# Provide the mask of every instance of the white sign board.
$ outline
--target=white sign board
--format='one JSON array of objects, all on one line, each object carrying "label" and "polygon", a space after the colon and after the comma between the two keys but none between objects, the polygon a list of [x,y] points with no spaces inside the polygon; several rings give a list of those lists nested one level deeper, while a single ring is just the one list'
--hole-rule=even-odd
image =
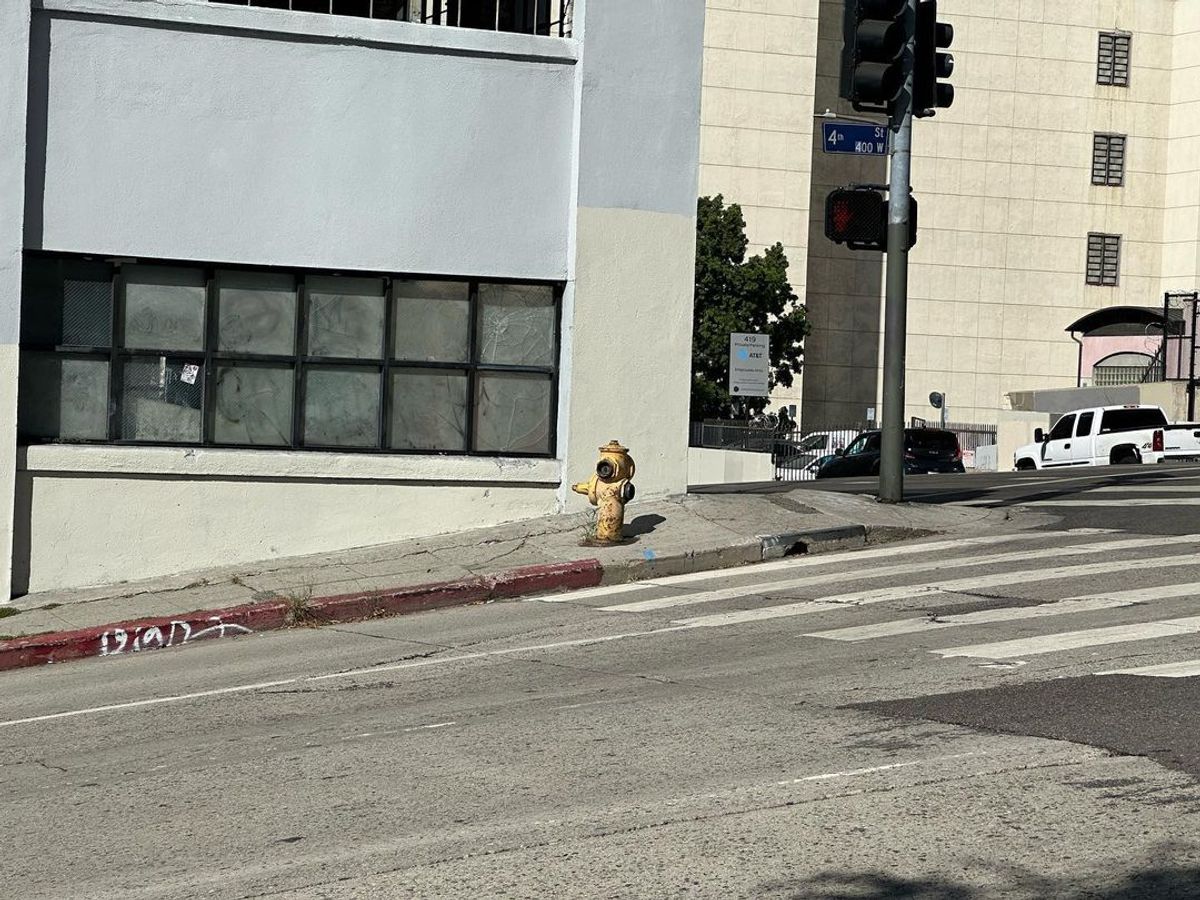
[{"label": "white sign board", "polygon": [[769,393],[769,336],[761,334],[730,333],[729,391],[732,396],[766,397]]}]

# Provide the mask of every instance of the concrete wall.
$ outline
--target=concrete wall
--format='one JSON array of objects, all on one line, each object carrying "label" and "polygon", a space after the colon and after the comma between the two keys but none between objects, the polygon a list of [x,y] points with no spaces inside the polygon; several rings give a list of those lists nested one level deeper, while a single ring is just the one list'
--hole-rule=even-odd
[{"label": "concrete wall", "polygon": [[552,460],[443,459],[262,451],[58,446],[23,450],[17,489],[18,520],[24,523],[16,543],[14,579],[18,592],[100,584],[181,572],[226,563],[248,562],[369,545],[552,514],[556,511],[560,465]]},{"label": "concrete wall", "polygon": [[639,498],[686,491],[688,422],[701,62],[704,0],[588,0],[576,7],[575,27],[582,44],[582,75],[579,98],[579,154],[574,279],[564,316],[564,423],[566,466],[563,501],[567,509],[579,508],[584,499],[569,492],[569,482],[583,480],[592,471],[598,446],[615,437],[627,445],[636,460]]},{"label": "concrete wall", "polygon": [[[213,5],[58,0],[36,16],[31,77],[41,86],[31,113],[26,247],[58,250],[276,265],[555,279],[566,277],[571,187],[574,43],[560,40],[454,29]],[[293,35],[278,30],[297,21],[324,32]]]},{"label": "concrete wall", "polygon": [[770,454],[720,450],[694,447],[688,450],[688,484],[694,486],[721,484],[768,482],[774,480],[775,471]]},{"label": "concrete wall", "polygon": [[1040,390],[1009,393],[1008,398],[1013,410],[1045,412],[1056,417],[1070,411],[1081,408],[1133,404],[1160,406],[1171,422],[1186,420],[1187,398],[1186,384],[1179,382],[1160,382],[1135,385],[1054,390]]},{"label": "concrete wall", "polygon": [[14,486],[16,459],[16,431],[18,348],[24,194],[24,172],[26,149],[28,43],[30,32],[31,13],[29,3],[0,3],[0,603],[10,597],[11,585],[10,563],[14,538]]}]

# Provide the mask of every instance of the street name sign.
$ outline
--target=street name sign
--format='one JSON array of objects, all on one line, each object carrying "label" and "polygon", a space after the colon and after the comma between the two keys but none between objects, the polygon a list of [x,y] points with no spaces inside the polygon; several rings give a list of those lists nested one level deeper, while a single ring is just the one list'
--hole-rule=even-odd
[{"label": "street name sign", "polygon": [[769,336],[764,334],[730,333],[729,392],[736,396],[765,397],[769,395]]},{"label": "street name sign", "polygon": [[888,152],[888,127],[844,122],[823,122],[823,148],[826,153],[857,155],[864,156],[886,156]]}]

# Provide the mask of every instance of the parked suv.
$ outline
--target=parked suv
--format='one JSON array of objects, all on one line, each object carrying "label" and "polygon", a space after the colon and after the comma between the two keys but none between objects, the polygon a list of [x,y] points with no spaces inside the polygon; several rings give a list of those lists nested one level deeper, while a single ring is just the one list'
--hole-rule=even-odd
[{"label": "parked suv", "polygon": [[[957,436],[952,432],[939,429],[911,428],[904,431],[904,468],[906,474],[939,473],[963,473],[965,469]],[[846,449],[824,463],[816,474],[816,478],[825,478],[878,475],[880,463],[881,431],[868,431],[859,435]]]}]

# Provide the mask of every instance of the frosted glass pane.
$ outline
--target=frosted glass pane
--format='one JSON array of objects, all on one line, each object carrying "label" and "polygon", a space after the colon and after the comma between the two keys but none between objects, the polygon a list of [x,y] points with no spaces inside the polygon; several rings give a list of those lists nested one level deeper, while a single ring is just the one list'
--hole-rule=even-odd
[{"label": "frosted glass pane", "polygon": [[396,359],[416,361],[468,362],[470,351],[470,315],[469,286],[466,282],[397,281],[393,287],[395,300],[394,355]]},{"label": "frosted glass pane", "polygon": [[112,267],[105,264],[86,261],[44,259],[35,257],[26,261],[23,270],[22,319],[22,341],[26,344],[71,347],[108,347],[111,341],[112,321]]},{"label": "frosted glass pane", "polygon": [[22,353],[19,380],[19,431],[29,437],[84,440],[103,440],[107,438],[108,414],[109,364],[104,360],[55,357],[49,354]]},{"label": "frosted glass pane", "polygon": [[380,390],[381,377],[377,371],[352,368],[307,369],[305,376],[305,416],[304,437],[306,445],[350,446],[371,447],[378,446]]},{"label": "frosted glass pane", "polygon": [[462,451],[467,450],[467,413],[469,382],[466,373],[453,371],[407,369],[392,370],[391,429],[391,447],[395,449]]},{"label": "frosted glass pane", "polygon": [[306,281],[309,299],[308,356],[379,359],[383,353],[385,302],[382,279],[356,278],[310,277]]},{"label": "frosted glass pane", "polygon": [[126,440],[165,442],[199,442],[201,438],[204,369],[202,360],[174,360],[163,357],[129,359],[123,366],[121,396],[121,437]]},{"label": "frosted glass pane", "polygon": [[218,329],[218,347],[221,351],[259,354],[292,355],[295,351],[296,296],[295,281],[292,275],[269,273],[224,272],[219,274]]},{"label": "frosted glass pane", "polygon": [[204,345],[206,292],[203,270],[135,265],[122,268],[126,283],[125,331],[124,346],[131,349],[202,350]]},{"label": "frosted glass pane", "polygon": [[262,445],[287,445],[291,441],[294,376],[291,367],[270,367],[246,365],[222,365],[217,368],[214,422],[214,438],[217,442]]},{"label": "frosted glass pane", "polygon": [[484,363],[547,366],[553,365],[555,357],[555,306],[552,288],[545,286],[480,284],[479,292],[479,360]]},{"label": "frosted glass pane", "polygon": [[477,376],[475,450],[486,452],[550,453],[551,380],[547,376],[504,373],[481,373]]}]

